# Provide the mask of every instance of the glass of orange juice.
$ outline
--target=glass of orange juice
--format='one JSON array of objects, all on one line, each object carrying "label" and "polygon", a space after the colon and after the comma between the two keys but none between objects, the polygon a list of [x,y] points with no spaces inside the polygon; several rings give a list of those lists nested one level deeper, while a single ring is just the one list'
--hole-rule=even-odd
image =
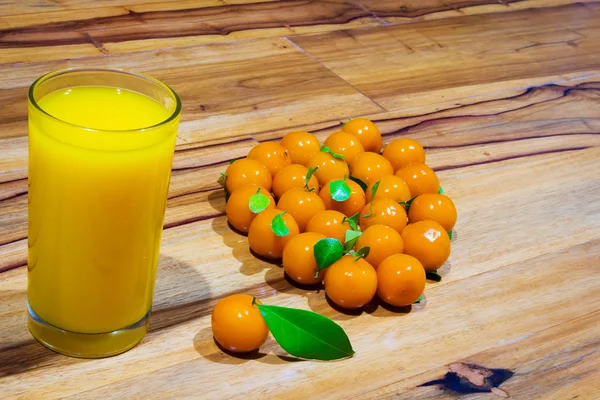
[{"label": "glass of orange juice", "polygon": [[77,68],[52,72],[35,81],[29,91],[29,120],[28,325],[33,336],[44,345],[63,354],[87,358],[99,358],[124,352],[139,343],[146,334],[152,302],[168,188],[181,107],[180,100],[174,91],[159,81],[147,76],[117,69],[95,68]]}]

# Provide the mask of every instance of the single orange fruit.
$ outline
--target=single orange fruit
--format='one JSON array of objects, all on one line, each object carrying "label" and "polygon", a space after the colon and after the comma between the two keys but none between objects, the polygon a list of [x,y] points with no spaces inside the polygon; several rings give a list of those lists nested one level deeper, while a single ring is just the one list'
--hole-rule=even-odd
[{"label": "single orange fruit", "polygon": [[457,210],[452,200],[448,197],[442,194],[426,193],[418,196],[411,203],[408,213],[409,222],[413,223],[413,222],[425,220],[432,220],[438,222],[446,231],[450,231],[455,225],[457,218]]},{"label": "single orange fruit", "polygon": [[450,254],[451,247],[450,240],[446,231],[438,222],[428,220],[407,224],[401,235],[404,242],[404,252],[418,259],[422,264],[426,271],[435,271],[445,263]]},{"label": "single orange fruit", "polygon": [[284,193],[279,200],[277,206],[279,209],[284,210],[291,214],[299,227],[300,232],[304,232],[309,220],[318,213],[326,209],[322,199],[314,192],[308,192],[302,189],[296,188]]},{"label": "single orange fruit", "polygon": [[[298,226],[295,220],[289,213],[285,213],[281,210],[275,209],[269,209],[258,213],[250,225],[248,232],[248,240],[250,248],[257,254],[263,257],[271,259],[276,259],[281,258],[283,249],[290,239],[299,234]],[[284,236],[277,236],[273,231],[272,225],[274,218],[280,214],[285,225],[289,230],[288,234]]]},{"label": "single orange fruit", "polygon": [[[224,348],[232,352],[249,352],[257,349],[266,341],[269,331],[267,326],[256,304],[253,304],[253,296],[245,294],[235,294],[224,298],[217,303],[213,310],[211,320],[213,334],[216,341]],[[257,299],[256,303],[260,304]]]},{"label": "single orange fruit", "polygon": [[258,192],[258,191],[269,199],[269,203],[267,209],[275,208],[275,203],[271,194],[264,188],[251,185],[245,185],[235,190],[231,195],[226,204],[226,213],[229,223],[240,232],[247,233],[251,223],[257,214],[251,211],[249,205],[250,198]]},{"label": "single orange fruit", "polygon": [[369,185],[379,180],[388,175],[393,175],[393,168],[389,161],[379,154],[371,152],[362,152],[356,159],[352,165],[352,176],[362,180],[365,184]]},{"label": "single orange fruit", "polygon": [[320,151],[320,144],[318,139],[314,135],[304,131],[295,131],[287,134],[281,139],[280,144],[288,150],[291,159],[294,164],[298,164],[306,166],[311,157]]},{"label": "single orange fruit", "polygon": [[272,177],[275,177],[280,170],[293,163],[286,148],[275,142],[263,142],[255,146],[249,151],[248,156],[249,159],[254,159],[260,162],[267,167]]},{"label": "single orange fruit", "polygon": [[368,151],[378,153],[381,151],[382,143],[382,137],[380,132],[376,125],[373,122],[366,118],[354,118],[342,126],[342,131],[350,133],[358,137],[365,151]]},{"label": "single orange fruit", "polygon": [[[386,175],[379,180],[379,184],[374,199],[383,198],[387,198],[399,202],[407,202],[412,196],[409,187],[403,179],[394,175]],[[373,186],[376,182],[372,182],[366,191],[367,201],[373,200],[372,193]]]},{"label": "single orange fruit", "polygon": [[300,284],[311,285],[322,281],[322,271],[316,276],[318,270],[316,260],[314,254],[314,245],[320,240],[325,238],[324,234],[312,232],[305,232],[294,237],[288,242],[283,251],[282,264],[286,273],[291,279]]},{"label": "single orange fruit", "polygon": [[328,297],[336,304],[341,307],[348,309],[354,309],[362,307],[370,301],[375,295],[377,288],[377,274],[375,270],[368,262],[361,258],[357,260],[351,255],[344,256],[327,268],[324,280],[325,291]]},{"label": "single orange fruit", "polygon": [[361,229],[364,231],[369,227],[373,225],[385,225],[395,230],[400,234],[407,224],[407,215],[404,207],[390,199],[382,198],[380,199],[376,199],[366,205],[361,212],[359,221]]},{"label": "single orange fruit", "polygon": [[[272,191],[276,198],[280,198],[283,194],[293,188],[304,188],[306,184],[306,177],[308,173],[308,168],[298,164],[291,164],[280,171],[273,180],[272,187]],[[308,187],[309,191],[319,191],[319,185],[316,176],[312,175],[308,183]]]},{"label": "single orange fruit", "polygon": [[389,160],[395,171],[412,163],[425,163],[426,156],[425,155],[425,151],[420,143],[415,140],[408,138],[399,138],[389,143],[385,148],[382,154],[385,158]]},{"label": "single orange fruit", "polygon": [[263,187],[267,190],[271,190],[272,182],[272,177],[267,168],[261,163],[255,160],[246,158],[235,161],[228,166],[225,173],[226,176],[225,187],[229,194],[233,193],[236,189],[244,185],[254,185]]},{"label": "single orange fruit", "polygon": [[379,266],[377,270],[378,285],[377,292],[378,297],[383,301],[393,306],[400,307],[407,306],[412,304],[419,299],[423,292],[426,284],[426,275],[423,267],[417,259],[409,255],[403,254],[396,254],[385,259]]},{"label": "single orange fruit", "polygon": [[312,168],[318,168],[314,173],[321,187],[331,180],[336,180],[343,179],[350,176],[348,165],[341,159],[336,158],[327,152],[320,151],[312,157],[308,162],[307,167]]},{"label": "single orange fruit", "polygon": [[344,156],[344,160],[350,166],[358,156],[360,154],[364,152],[364,148],[359,140],[355,135],[342,131],[338,131],[333,133],[324,141],[324,145],[334,152]]},{"label": "single orange fruit", "polygon": [[364,259],[376,269],[386,258],[394,254],[402,253],[404,248],[402,239],[400,234],[394,229],[384,225],[371,225],[361,235],[356,243],[355,248],[357,250],[366,246],[370,247],[369,255]]},{"label": "single orange fruit", "polygon": [[429,167],[425,164],[421,163],[414,163],[399,169],[395,175],[401,178],[406,182],[410,189],[411,194],[414,196],[426,193],[437,193],[439,189],[440,183],[436,173]]},{"label": "single orange fruit", "polygon": [[326,210],[320,212],[312,217],[309,221],[306,227],[306,232],[317,232],[325,235],[325,237],[337,239],[342,245],[345,241],[346,231],[351,229],[350,224],[345,219],[346,216],[341,212],[333,210]]},{"label": "single orange fruit", "polygon": [[319,193],[320,197],[323,201],[326,209],[339,211],[348,217],[350,217],[363,209],[366,203],[366,199],[365,194],[361,187],[355,182],[347,178],[344,182],[347,184],[350,189],[350,196],[347,200],[339,201],[334,200],[331,196],[331,183],[336,181],[332,181],[324,185]]}]

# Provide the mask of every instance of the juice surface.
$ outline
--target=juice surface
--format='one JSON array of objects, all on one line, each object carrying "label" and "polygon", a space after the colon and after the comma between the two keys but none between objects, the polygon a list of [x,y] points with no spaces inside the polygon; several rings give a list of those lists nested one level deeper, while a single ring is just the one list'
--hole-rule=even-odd
[{"label": "juice surface", "polygon": [[[118,149],[121,144],[120,132],[92,133],[52,121],[30,108],[29,143],[29,250],[28,301],[34,312],[45,321],[61,329],[82,333],[104,333],[127,327],[143,318],[150,311],[177,126],[176,122],[159,126],[148,132],[122,133],[135,138],[136,148],[119,151],[98,150],[94,145],[100,141],[106,146]],[[124,130],[150,127],[166,120],[171,113],[160,104],[149,97],[128,90],[104,87],[75,87],[47,94],[37,103],[50,115],[75,125],[104,130]],[[60,141],[69,135],[77,141]]]}]

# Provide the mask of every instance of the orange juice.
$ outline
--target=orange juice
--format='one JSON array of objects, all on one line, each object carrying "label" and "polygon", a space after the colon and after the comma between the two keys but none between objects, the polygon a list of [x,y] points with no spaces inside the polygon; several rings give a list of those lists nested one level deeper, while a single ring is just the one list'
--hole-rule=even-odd
[{"label": "orange juice", "polygon": [[[169,181],[179,115],[168,121],[173,111],[148,96],[122,88],[95,86],[74,86],[47,93],[37,101],[37,107],[30,103],[29,144],[29,223],[28,303],[35,317],[47,324],[46,328],[57,328],[62,334],[49,333],[30,322],[31,332],[45,344],[60,351],[62,346],[74,345],[78,350],[66,349],[64,353],[82,356],[98,356],[114,354],[134,345],[145,335],[146,319],[151,307]],[[121,339],[119,344],[115,332],[139,323],[144,321],[142,330]],[[108,334],[100,344],[83,343],[96,334]],[[59,339],[69,333],[85,335],[69,338],[71,344]],[[78,337],[84,340],[77,347]],[[88,348],[94,354],[84,354]]]}]

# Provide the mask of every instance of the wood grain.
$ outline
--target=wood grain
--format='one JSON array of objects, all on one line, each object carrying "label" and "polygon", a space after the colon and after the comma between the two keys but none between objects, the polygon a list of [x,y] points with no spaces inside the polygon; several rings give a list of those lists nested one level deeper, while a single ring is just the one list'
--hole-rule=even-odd
[{"label": "wood grain", "polygon": [[[458,361],[511,370],[516,374],[500,386],[516,399],[593,399],[597,398],[599,321],[600,189],[600,5],[596,1],[540,0],[504,1],[435,0],[271,1],[213,0],[207,2],[158,0],[34,1],[0,3],[0,212],[0,398],[230,398],[435,399],[458,398],[456,393],[421,384],[443,377],[449,364]],[[181,95],[184,107],[172,175],[150,333],[137,348],[116,357],[100,360],[81,360],[58,355],[37,344],[26,328],[27,198],[27,87],[44,72],[72,66],[113,66],[146,72],[166,82]],[[231,231],[224,216],[225,200],[215,180],[231,159],[241,158],[258,142],[278,139],[291,130],[310,130],[322,140],[349,117],[366,115],[378,124],[386,142],[407,135],[424,143],[427,158],[460,211],[450,260],[440,271],[443,281],[427,283],[426,302],[407,312],[392,311],[375,302],[359,315],[340,312],[329,305],[322,291],[305,291],[289,284],[279,266],[256,259],[248,249],[246,238]],[[313,310],[336,320],[347,331],[358,354],[348,361],[324,363],[293,360],[270,338],[256,356],[237,359],[221,352],[212,339],[209,313],[220,298],[239,292],[254,294],[267,303]],[[489,394],[468,394],[468,399],[491,398]]]}]

